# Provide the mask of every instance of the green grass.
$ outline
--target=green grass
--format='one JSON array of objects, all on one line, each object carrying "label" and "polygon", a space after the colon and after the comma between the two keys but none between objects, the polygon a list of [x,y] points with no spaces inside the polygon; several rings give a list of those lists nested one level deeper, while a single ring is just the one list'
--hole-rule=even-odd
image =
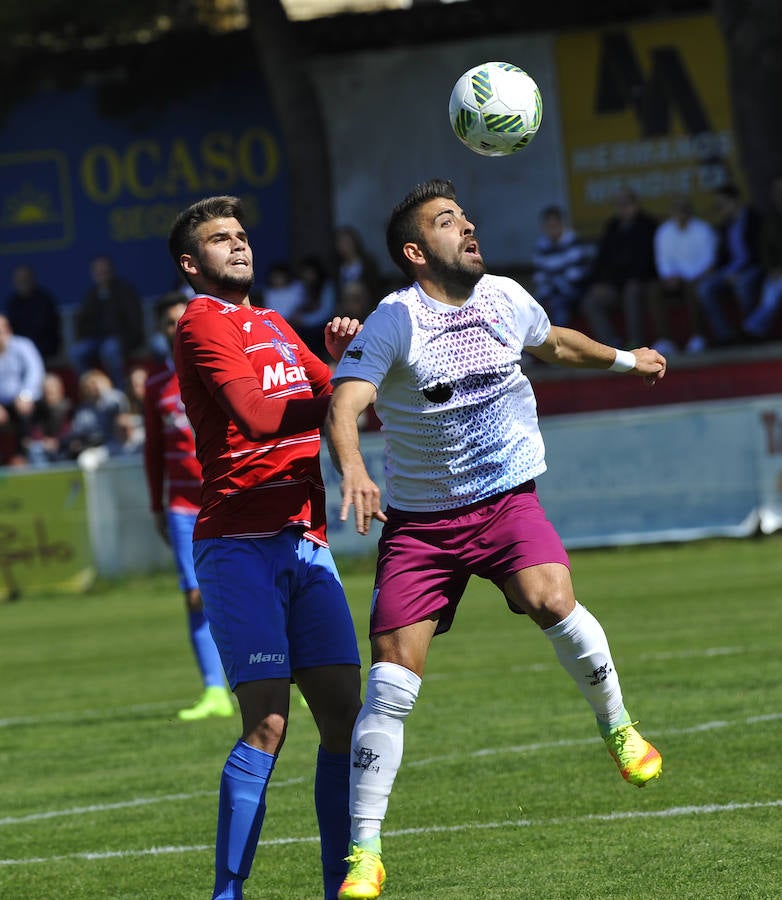
[{"label": "green grass", "polygon": [[[511,615],[493,586],[473,579],[450,635],[435,639],[417,707],[407,723],[405,757],[392,797],[384,834],[388,900],[471,900],[475,898],[768,898],[780,896],[779,854],[782,790],[778,778],[782,722],[782,536],[763,538],[571,553],[577,595],[600,619],[609,636],[629,708],[665,756],[663,779],[641,791],[623,782],[599,740],[585,701],[556,663],[549,644],[525,618]],[[174,577],[167,574],[103,586],[80,598],[32,597],[0,607],[0,896],[7,899],[138,898],[185,900],[210,897],[217,789],[223,762],[238,733],[238,719],[180,724],[174,713],[200,693]],[[268,793],[268,813],[252,876],[246,886],[246,900],[317,900],[320,896],[318,844],[312,801],[316,733],[306,710],[294,703],[287,740]],[[345,562],[343,573],[364,655],[371,573],[368,562]]]}]

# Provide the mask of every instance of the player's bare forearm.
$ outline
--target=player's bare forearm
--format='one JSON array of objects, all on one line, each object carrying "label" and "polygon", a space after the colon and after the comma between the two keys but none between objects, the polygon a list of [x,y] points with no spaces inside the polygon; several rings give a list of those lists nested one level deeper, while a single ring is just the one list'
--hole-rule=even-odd
[{"label": "player's bare forearm", "polygon": [[370,477],[360,450],[360,443],[357,422],[359,416],[374,399],[375,389],[370,383],[355,380],[347,380],[337,384],[331,399],[324,426],[324,432],[333,462],[341,476],[342,505],[340,512],[340,521],[347,521],[350,506],[354,507],[357,533],[367,534],[373,518],[385,522],[386,518],[380,507],[381,491]]},{"label": "player's bare forearm", "polygon": [[[529,353],[546,362],[570,368],[603,369],[610,369],[617,359],[617,349],[594,340],[581,332],[572,329],[552,326],[547,339],[540,346],[525,348]],[[666,366],[666,359],[655,350],[647,347],[631,350],[634,361],[631,368],[624,370],[643,377],[647,383],[652,383],[664,377]]]}]

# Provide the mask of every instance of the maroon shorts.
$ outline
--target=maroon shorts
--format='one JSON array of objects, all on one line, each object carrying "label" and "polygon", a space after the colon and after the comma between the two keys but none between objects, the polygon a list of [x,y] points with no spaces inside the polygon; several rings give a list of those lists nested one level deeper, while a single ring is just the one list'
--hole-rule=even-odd
[{"label": "maroon shorts", "polygon": [[377,571],[370,623],[370,635],[412,624],[439,613],[438,633],[448,631],[471,574],[490,580],[501,589],[510,576],[525,568],[546,563],[559,563],[569,567],[569,559],[559,536],[539,503],[533,480],[506,493],[457,509],[440,512],[416,513],[389,508],[379,543]]}]

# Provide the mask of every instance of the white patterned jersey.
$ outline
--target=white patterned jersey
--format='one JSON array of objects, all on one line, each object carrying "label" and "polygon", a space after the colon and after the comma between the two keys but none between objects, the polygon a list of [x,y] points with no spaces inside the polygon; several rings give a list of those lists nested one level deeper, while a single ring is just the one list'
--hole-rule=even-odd
[{"label": "white patterned jersey", "polygon": [[460,507],[506,491],[545,472],[544,447],[538,424],[536,402],[531,385],[520,367],[523,347],[541,345],[548,335],[551,326],[544,310],[517,282],[505,277],[484,275],[463,307],[452,307],[428,297],[417,283],[384,297],[344,354],[333,379],[354,378],[372,383],[378,391],[375,407],[385,438],[386,499],[393,508],[411,511],[443,510]]}]

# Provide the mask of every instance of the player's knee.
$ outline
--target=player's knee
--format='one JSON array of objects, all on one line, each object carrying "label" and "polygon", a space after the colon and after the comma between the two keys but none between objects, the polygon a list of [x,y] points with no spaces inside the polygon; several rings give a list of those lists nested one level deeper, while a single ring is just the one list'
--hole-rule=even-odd
[{"label": "player's knee", "polygon": [[380,713],[402,719],[406,718],[412,710],[418,695],[421,679],[412,671],[395,663],[379,662],[371,667],[368,678],[364,706],[368,711]]},{"label": "player's knee", "polygon": [[278,754],[285,740],[287,725],[287,719],[279,714],[270,714],[258,719],[252,715],[243,714],[244,724],[242,739],[252,746],[274,755]]}]

